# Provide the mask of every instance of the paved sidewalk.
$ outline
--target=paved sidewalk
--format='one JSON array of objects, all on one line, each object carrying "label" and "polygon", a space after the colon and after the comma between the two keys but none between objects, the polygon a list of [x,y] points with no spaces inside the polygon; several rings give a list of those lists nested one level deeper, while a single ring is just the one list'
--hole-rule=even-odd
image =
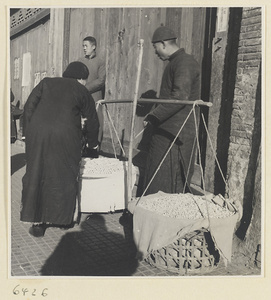
[{"label": "paved sidewalk", "polygon": [[[131,225],[123,226],[118,222],[123,212],[118,212],[111,214],[99,214],[83,215],[81,223],[73,228],[68,230],[62,230],[58,228],[51,227],[47,229],[44,237],[40,238],[35,238],[28,233],[30,225],[19,221],[22,178],[25,172],[25,157],[23,143],[17,142],[11,145],[11,203],[10,272],[11,276],[106,276],[177,276],[175,274],[155,268],[144,261],[136,261],[135,256],[136,250],[133,242]],[[229,275],[233,276],[244,275],[260,275],[260,270],[246,267],[241,268],[232,264],[226,268],[220,263],[213,271],[203,276],[220,276]]]}]

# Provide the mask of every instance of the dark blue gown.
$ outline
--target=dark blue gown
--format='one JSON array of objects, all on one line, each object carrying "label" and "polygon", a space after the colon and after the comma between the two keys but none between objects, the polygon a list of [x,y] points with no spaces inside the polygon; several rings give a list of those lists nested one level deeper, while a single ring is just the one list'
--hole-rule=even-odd
[{"label": "dark blue gown", "polygon": [[21,221],[65,225],[69,225],[72,221],[76,202],[78,173],[81,156],[81,115],[87,119],[86,123],[87,137],[89,147],[95,147],[99,141],[97,139],[99,126],[94,101],[88,90],[75,79],[65,78],[45,78],[34,88],[27,101],[24,107],[24,122],[23,129],[25,137],[26,149],[26,173],[23,178]]}]

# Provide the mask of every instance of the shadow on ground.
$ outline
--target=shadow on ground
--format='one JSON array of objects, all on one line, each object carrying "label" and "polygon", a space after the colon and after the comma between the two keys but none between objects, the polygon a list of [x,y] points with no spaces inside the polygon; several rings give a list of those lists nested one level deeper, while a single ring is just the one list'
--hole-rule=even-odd
[{"label": "shadow on ground", "polygon": [[21,153],[11,156],[11,175],[12,175],[17,171],[23,167],[25,166],[26,162],[25,153]]},{"label": "shadow on ground", "polygon": [[138,262],[135,258],[136,250],[133,243],[132,234],[132,229],[124,228],[125,234],[125,238],[120,234],[108,231],[105,225],[105,221],[102,215],[97,215],[93,214],[80,225],[81,231],[69,232],[63,236],[55,250],[47,260],[39,273],[43,276],[130,276],[135,272],[138,266]]}]

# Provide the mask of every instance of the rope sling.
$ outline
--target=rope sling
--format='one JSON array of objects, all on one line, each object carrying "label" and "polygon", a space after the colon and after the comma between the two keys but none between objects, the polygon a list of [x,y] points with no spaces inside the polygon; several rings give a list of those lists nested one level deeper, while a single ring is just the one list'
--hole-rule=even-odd
[{"label": "rope sling", "polygon": [[[195,138],[194,143],[189,162],[187,173],[189,172],[191,165],[195,144],[197,147],[199,160],[199,164],[202,182],[202,187],[204,199],[205,201],[208,220],[210,221],[208,202],[211,200],[207,200],[207,195],[203,169],[201,157],[201,151],[200,147],[198,125],[199,123],[197,119],[196,108],[197,107],[203,104],[201,99],[195,101],[191,101],[193,104],[191,109],[175,137],[171,143],[169,147],[156,169],[148,184],[142,194],[137,200],[136,205],[139,203],[144,196],[148,188],[152,182],[159,170],[174,144],[176,140],[182,131],[190,116],[193,114],[195,126]],[[119,145],[125,156],[125,152],[122,145],[112,118],[108,109],[107,105],[101,101],[97,104],[99,105],[104,104],[106,109],[106,114],[109,121],[109,128],[111,140],[115,158],[117,158],[116,149],[114,143],[113,130],[115,134]],[[216,154],[210,136],[203,113],[201,113],[201,116],[203,123],[213,155],[217,164],[219,171],[226,186],[227,186],[227,183],[223,173]],[[145,126],[139,133],[134,136],[136,138],[140,136],[146,128]],[[187,185],[187,177],[185,173],[185,179],[184,190]],[[207,106],[212,106],[209,102]],[[225,199],[226,205],[228,201]],[[203,214],[199,208],[200,213]],[[129,202],[132,199],[128,199]],[[211,227],[210,230],[211,233]]]},{"label": "rope sling", "polygon": [[[195,107],[201,105],[201,100],[196,100],[193,104],[192,108],[188,114],[184,122],[178,132],[158,166],[150,181],[147,186],[142,195],[144,196],[149,186],[150,185],[165,159],[184,127],[191,114],[193,113],[196,131],[195,139],[193,148],[195,146],[195,142],[197,142],[197,147],[199,155],[199,164],[201,172],[201,175],[203,183],[203,188],[205,191],[205,183],[203,173],[203,169],[201,159],[201,154],[199,141],[198,124],[195,109]],[[113,129],[117,139],[119,145],[122,151],[126,156],[125,151],[122,145],[115,126],[114,125],[113,121],[107,106],[107,103],[103,103],[102,101],[97,104],[100,105],[105,105],[107,117],[112,128],[109,126],[110,135],[115,159],[117,157],[112,130]],[[220,165],[212,143],[205,119],[203,114],[201,114],[203,122],[207,135],[210,145],[212,151],[219,170],[223,180],[225,184],[227,184]],[[136,134],[134,138],[139,137],[144,131],[147,128],[145,127],[137,134]],[[191,155],[188,167],[188,171],[191,167],[192,155]],[[187,185],[187,177],[186,179],[185,185]]]},{"label": "rope sling", "polygon": [[[156,169],[148,184],[142,194],[137,201],[137,205],[138,204],[146,192],[160,168],[169,153],[175,142],[178,137],[183,129],[190,116],[193,112],[196,133],[193,148],[189,162],[187,173],[185,176],[185,182],[183,192],[184,192],[187,185],[191,193],[190,187],[188,185],[187,175],[191,167],[195,145],[196,144],[197,146],[201,176],[202,182],[203,192],[205,200],[208,218],[209,220],[209,213],[206,195],[206,189],[205,184],[203,166],[202,168],[201,153],[199,139],[198,125],[195,107],[202,105],[208,106],[212,106],[212,103],[200,100],[190,101],[186,101],[170,99],[139,99],[139,101],[143,101],[149,103],[155,103],[163,101],[166,103],[175,103],[192,105],[192,108],[188,114],[184,122],[173,140],[170,145]],[[127,201],[131,201],[132,197],[131,190],[132,190],[131,181],[131,172],[132,150],[134,138],[139,137],[144,131],[146,128],[145,126],[138,134],[134,135],[134,129],[135,113],[138,100],[138,89],[139,85],[142,61],[143,49],[144,40],[141,39],[138,44],[139,48],[138,67],[136,82],[136,86],[133,101],[129,100],[115,100],[111,101],[99,100],[97,103],[97,109],[99,105],[105,105],[106,113],[107,117],[109,121],[109,128],[111,140],[115,158],[117,158],[112,129],[115,134],[119,145],[125,157],[125,152],[121,142],[106,103],[133,103],[132,120],[131,124],[130,143],[128,158],[128,177],[127,186],[128,196],[126,200],[125,199],[127,209]],[[219,170],[225,184],[227,185],[226,181],[216,155],[203,114],[201,114],[203,122],[212,151]]]},{"label": "rope sling", "polygon": [[[186,187],[188,188],[190,193],[193,194],[188,183],[188,175],[194,160],[193,158],[195,147],[197,147],[197,151],[202,188],[202,192],[201,196],[204,201],[206,208],[206,213],[205,217],[209,224],[208,229],[212,237],[214,231],[211,225],[211,218],[210,216],[212,200],[210,198],[210,193],[206,191],[206,187],[202,162],[199,135],[199,121],[196,119],[201,117],[207,136],[212,154],[215,159],[216,164],[224,182],[226,189],[228,188],[228,184],[226,181],[219,162],[209,133],[203,113],[199,114],[196,113],[196,107],[201,106],[211,107],[212,103],[201,100],[189,101],[191,100],[160,99],[146,99],[142,98],[138,99],[138,88],[140,77],[143,48],[143,40],[140,40],[139,47],[140,45],[140,51],[138,61],[138,70],[136,82],[136,87],[133,100],[129,99],[107,100],[99,100],[97,103],[97,109],[99,105],[105,105],[105,111],[108,119],[110,135],[115,158],[117,158],[116,149],[114,139],[114,133],[116,137],[121,150],[124,156],[128,158],[128,168],[126,186],[127,190],[127,194],[125,198],[125,209],[128,209],[128,203],[135,200],[135,205],[137,206],[145,194],[160,168],[180,134],[191,115],[193,114],[195,126],[195,136],[187,170],[185,173],[185,181],[183,191],[184,194]],[[131,183],[132,173],[132,157],[133,141],[142,135],[147,127],[146,125],[139,133],[135,134],[134,129],[135,115],[136,107],[138,102],[143,103],[153,103],[157,104],[161,103],[187,105],[192,105],[192,108],[180,128],[158,165],[154,173],[142,194],[139,198],[132,197],[132,187]],[[126,155],[122,144],[107,105],[114,103],[131,103],[133,104],[130,136],[129,151],[128,155]],[[238,210],[229,200],[222,197],[224,201],[223,206],[234,208],[235,214]],[[199,206],[195,199],[192,197],[198,208],[200,213],[204,218],[203,208]],[[214,239],[214,244],[218,247],[217,241]]]}]

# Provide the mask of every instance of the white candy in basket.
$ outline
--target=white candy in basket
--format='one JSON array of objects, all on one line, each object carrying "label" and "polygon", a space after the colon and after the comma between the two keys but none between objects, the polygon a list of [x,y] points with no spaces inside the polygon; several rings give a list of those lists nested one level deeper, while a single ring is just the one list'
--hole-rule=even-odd
[{"label": "white candy in basket", "polygon": [[142,197],[138,205],[146,209],[163,215],[169,217],[173,218],[188,219],[196,220],[197,219],[208,218],[208,216],[211,218],[225,218],[230,216],[234,214],[234,212],[229,211],[226,207],[222,207],[212,202],[205,200],[204,196],[200,196],[188,193],[184,194],[167,194],[163,196],[155,198],[146,198]]},{"label": "white candy in basket", "polygon": [[81,160],[80,171],[80,175],[84,176],[95,177],[110,176],[115,174],[119,172],[123,172],[126,167],[127,162],[121,161],[117,159],[110,158],[104,157],[99,157],[98,159],[84,158]]}]

